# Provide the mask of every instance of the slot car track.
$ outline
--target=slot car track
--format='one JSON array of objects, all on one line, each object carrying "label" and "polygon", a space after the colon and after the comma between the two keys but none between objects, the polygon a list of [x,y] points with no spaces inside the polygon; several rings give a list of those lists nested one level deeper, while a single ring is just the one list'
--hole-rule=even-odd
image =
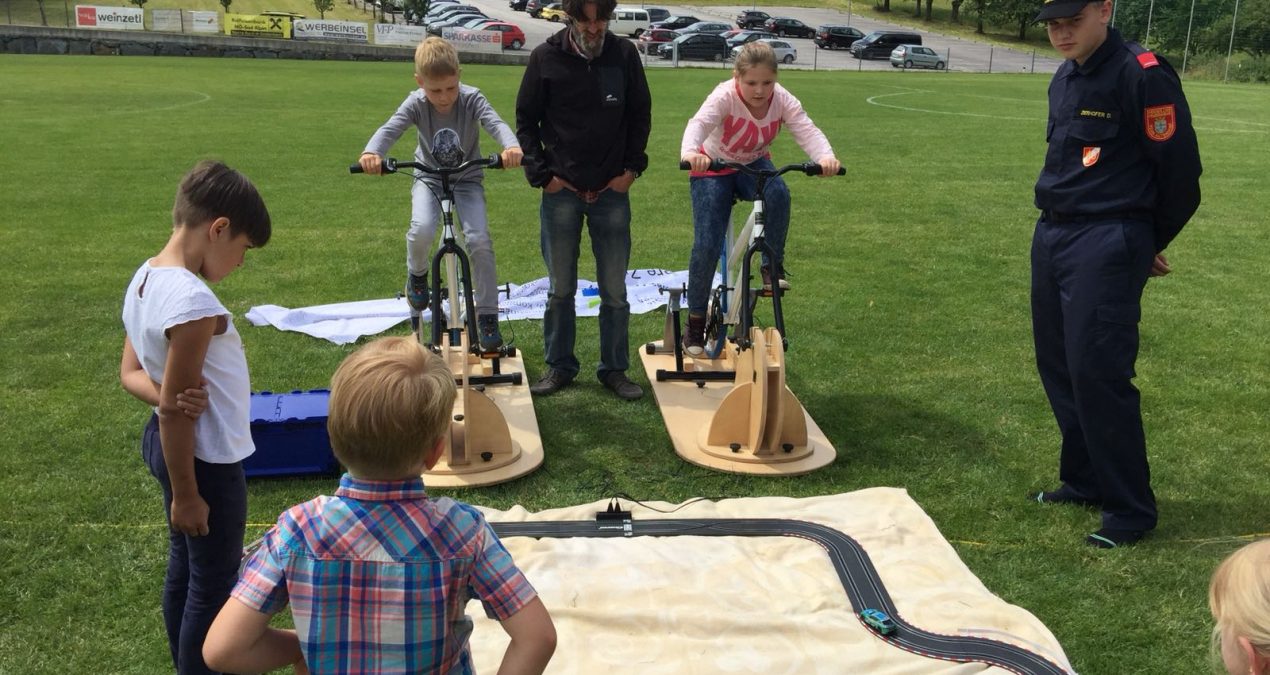
[{"label": "slot car track", "polygon": [[896,631],[888,636],[875,635],[897,647],[919,655],[954,662],[979,662],[1003,668],[1022,675],[1042,674],[1069,675],[1069,671],[1038,654],[1004,642],[976,637],[942,635],[921,630],[903,621],[867,554],[856,541],[844,533],[820,524],[790,519],[683,519],[633,520],[626,514],[600,513],[595,521],[521,522],[490,523],[499,537],[564,538],[586,537],[681,536],[738,536],[749,537],[782,536],[798,537],[817,543],[826,550],[857,616],[866,608],[880,609],[888,614],[896,625]]}]

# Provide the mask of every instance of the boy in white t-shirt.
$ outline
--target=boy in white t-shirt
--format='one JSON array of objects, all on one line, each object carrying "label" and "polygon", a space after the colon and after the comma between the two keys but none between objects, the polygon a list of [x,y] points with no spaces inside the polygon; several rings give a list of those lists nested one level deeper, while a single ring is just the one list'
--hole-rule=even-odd
[{"label": "boy in white t-shirt", "polygon": [[[121,367],[123,389],[156,409],[144,431],[141,451],[147,466],[162,488],[169,525],[169,553],[162,605],[173,662],[178,673],[209,673],[201,654],[206,632],[236,581],[241,556],[246,516],[246,486],[241,461],[255,450],[250,433],[250,390],[246,358],[231,316],[204,281],[220,281],[242,264],[245,250],[265,245],[271,236],[271,219],[262,199],[249,179],[221,163],[206,161],[195,166],[181,181],[173,209],[173,232],[162,250],[139,267],[126,291],[122,312],[125,334]],[[207,406],[191,405],[179,399],[205,389]]]},{"label": "boy in white t-shirt", "polygon": [[[745,44],[735,59],[733,78],[718,84],[686,126],[681,145],[681,160],[691,164],[690,190],[693,210],[694,240],[690,259],[687,295],[689,314],[683,345],[690,356],[700,356],[704,352],[706,316],[710,287],[729,223],[734,199],[754,200],[757,187],[755,178],[730,169],[709,172],[712,158],[744,164],[756,169],[774,169],[768,150],[782,126],[788,126],[799,146],[822,167],[822,176],[833,176],[841,168],[826,137],[808,117],[798,99],[777,83],[777,57],[769,44],[757,41]],[[765,183],[765,238],[779,258],[783,258],[790,211],[790,194],[784,181],[778,176]],[[764,259],[761,271],[765,288],[775,279],[781,288],[786,288],[780,263]]]}]

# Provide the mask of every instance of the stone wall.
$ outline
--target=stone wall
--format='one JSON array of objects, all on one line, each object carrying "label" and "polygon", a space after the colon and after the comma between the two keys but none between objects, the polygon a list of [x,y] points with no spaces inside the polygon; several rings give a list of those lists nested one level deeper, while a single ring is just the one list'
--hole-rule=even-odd
[{"label": "stone wall", "polygon": [[[150,56],[179,56],[300,59],[317,60],[407,61],[413,60],[413,49],[402,47],[241,37],[205,34],[186,34],[0,25],[0,53]],[[528,50],[500,53],[460,52],[462,63],[523,64],[528,61]]]}]

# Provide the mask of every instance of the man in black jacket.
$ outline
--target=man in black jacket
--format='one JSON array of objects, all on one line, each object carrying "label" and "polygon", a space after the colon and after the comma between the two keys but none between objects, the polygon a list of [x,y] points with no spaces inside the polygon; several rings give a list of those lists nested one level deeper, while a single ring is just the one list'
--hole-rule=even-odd
[{"label": "man in black jacket", "polygon": [[549,395],[572,382],[581,367],[574,353],[576,270],[584,219],[596,260],[599,299],[600,363],[596,374],[602,383],[623,399],[639,399],[644,392],[624,374],[629,366],[628,328],[630,311],[625,283],[631,248],[629,188],[649,163],[645,152],[651,124],[651,99],[639,55],[631,43],[607,32],[607,25],[616,0],[564,0],[563,8],[569,18],[567,27],[533,50],[516,101],[517,134],[524,152],[523,166],[530,185],[542,189],[540,243],[550,282],[544,321],[546,373],[529,388],[534,395]]}]

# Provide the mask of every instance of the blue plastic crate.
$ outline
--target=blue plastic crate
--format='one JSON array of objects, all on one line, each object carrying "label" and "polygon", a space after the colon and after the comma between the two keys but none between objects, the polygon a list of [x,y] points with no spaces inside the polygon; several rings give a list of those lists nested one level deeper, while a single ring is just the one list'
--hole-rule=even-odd
[{"label": "blue plastic crate", "polygon": [[285,393],[262,392],[251,394],[251,434],[256,447],[255,453],[242,462],[247,477],[334,474],[340,472],[339,464],[332,452],[326,425],[328,414],[329,390],[317,389]]}]

